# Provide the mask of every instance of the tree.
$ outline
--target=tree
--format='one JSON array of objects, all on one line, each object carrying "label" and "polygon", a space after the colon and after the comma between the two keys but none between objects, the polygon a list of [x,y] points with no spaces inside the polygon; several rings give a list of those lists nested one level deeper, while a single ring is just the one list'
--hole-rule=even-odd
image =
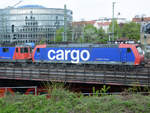
[{"label": "tree", "polygon": [[81,44],[84,40],[83,39],[84,35],[83,31],[84,33],[84,25],[80,24],[78,25],[73,25],[72,28],[72,33],[73,41],[76,42],[81,42]]},{"label": "tree", "polygon": [[40,38],[42,39],[40,40],[39,44],[46,44],[46,38],[42,37],[44,38]]},{"label": "tree", "polygon": [[54,41],[58,42],[62,42],[63,40],[64,32],[64,28],[63,27],[59,29],[56,31],[56,40]]},{"label": "tree", "polygon": [[[121,29],[116,20],[114,22],[114,39],[115,37],[114,41],[116,38],[120,38],[121,36]],[[109,26],[109,32],[112,33],[112,21],[111,24]]]},{"label": "tree", "polygon": [[140,38],[140,24],[139,24],[132,22],[128,22],[130,23],[125,23],[122,28],[121,31],[122,37],[128,37],[130,39],[135,40],[139,40]]},{"label": "tree", "polygon": [[[117,23],[117,21],[114,21],[114,34],[115,38],[126,37],[132,40],[139,40],[140,38],[140,24],[139,24],[132,22],[126,23],[122,25],[124,26],[120,27]],[[112,22],[109,27],[109,32],[112,32]]]},{"label": "tree", "polygon": [[101,26],[97,31],[97,36],[98,34],[96,42],[97,41],[99,43],[106,43],[108,40],[108,38],[103,28]]},{"label": "tree", "polygon": [[97,31],[96,27],[92,26],[94,25],[89,24],[85,26],[84,29],[84,42],[95,42],[98,35],[97,36]]},{"label": "tree", "polygon": [[[64,27],[60,28],[56,31],[56,40],[54,41],[59,42],[63,42],[64,40],[63,41],[64,35]],[[72,41],[72,31],[70,29],[72,28],[68,27],[67,30],[67,34],[66,32],[67,38],[66,42],[67,41]]]}]

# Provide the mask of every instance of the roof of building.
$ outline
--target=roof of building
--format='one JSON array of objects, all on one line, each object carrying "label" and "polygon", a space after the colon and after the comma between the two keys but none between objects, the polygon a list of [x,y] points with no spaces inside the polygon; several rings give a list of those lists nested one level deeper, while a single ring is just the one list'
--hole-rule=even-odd
[{"label": "roof of building", "polygon": [[80,21],[76,22],[73,22],[73,25],[84,25],[87,24],[85,25],[90,24],[94,25],[96,21]]},{"label": "roof of building", "polygon": [[128,41],[130,39],[126,37],[122,37],[116,40],[119,41]]},{"label": "roof of building", "polygon": [[108,26],[112,23],[110,22],[98,22],[98,25],[101,26]]},{"label": "roof of building", "polygon": [[150,17],[145,17],[143,18],[133,18],[132,21],[135,22],[140,22],[145,21],[146,22],[150,21]]},{"label": "roof of building", "polygon": [[93,25],[96,24],[99,26],[108,26],[112,23],[110,22],[103,22],[89,21],[81,21],[77,22],[74,22],[71,24],[76,25],[85,25],[89,24]]},{"label": "roof of building", "polygon": [[21,6],[16,7],[18,8],[46,8],[44,6],[38,5],[25,5]]}]

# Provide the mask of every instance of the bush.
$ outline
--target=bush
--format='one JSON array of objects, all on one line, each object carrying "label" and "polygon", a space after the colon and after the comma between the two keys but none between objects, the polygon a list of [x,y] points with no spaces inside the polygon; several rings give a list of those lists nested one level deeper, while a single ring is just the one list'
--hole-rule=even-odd
[{"label": "bush", "polygon": [[[10,96],[0,99],[0,113],[112,113],[129,112],[133,113],[135,112],[139,113],[140,112],[145,113],[149,113],[150,109],[150,97],[148,96],[143,96],[139,94],[126,95],[126,96],[119,95],[115,95],[95,96],[84,96],[80,94],[73,93],[57,85],[55,85],[52,90],[51,93],[51,98],[47,99],[45,95],[38,96],[28,95],[18,95],[12,98]],[[106,88],[102,87],[105,89],[107,88],[105,87]]]}]

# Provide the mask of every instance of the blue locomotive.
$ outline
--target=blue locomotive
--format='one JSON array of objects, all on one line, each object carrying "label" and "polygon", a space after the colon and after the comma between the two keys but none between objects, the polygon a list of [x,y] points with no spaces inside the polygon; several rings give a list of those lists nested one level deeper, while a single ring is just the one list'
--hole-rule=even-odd
[{"label": "blue locomotive", "polygon": [[142,49],[137,45],[135,44],[52,44],[50,45],[37,45],[34,49],[33,53],[32,54],[32,61],[36,63],[36,62],[41,63],[56,63],[83,64],[102,64],[121,65],[139,65],[144,61],[144,57]]}]

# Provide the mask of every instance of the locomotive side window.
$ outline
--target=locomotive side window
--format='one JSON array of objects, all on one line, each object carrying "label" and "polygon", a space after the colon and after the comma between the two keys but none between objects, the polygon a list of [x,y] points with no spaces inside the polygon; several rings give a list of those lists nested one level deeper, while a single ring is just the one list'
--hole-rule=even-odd
[{"label": "locomotive side window", "polygon": [[9,52],[9,48],[3,48],[3,52],[6,53],[4,52]]},{"label": "locomotive side window", "polygon": [[32,49],[30,48],[29,47],[30,53],[32,53]]},{"label": "locomotive side window", "polygon": [[28,53],[28,48],[24,48],[24,53]]},{"label": "locomotive side window", "polygon": [[21,49],[21,53],[24,53],[24,48],[19,48]]},{"label": "locomotive side window", "polygon": [[129,48],[127,48],[127,53],[131,53],[131,49]]},{"label": "locomotive side window", "polygon": [[40,51],[40,48],[37,48],[37,53],[41,52]]},{"label": "locomotive side window", "polygon": [[144,26],[143,30],[144,30],[145,33],[150,34],[150,24],[146,24],[148,25]]},{"label": "locomotive side window", "polygon": [[16,48],[16,53],[18,53],[18,48]]}]

